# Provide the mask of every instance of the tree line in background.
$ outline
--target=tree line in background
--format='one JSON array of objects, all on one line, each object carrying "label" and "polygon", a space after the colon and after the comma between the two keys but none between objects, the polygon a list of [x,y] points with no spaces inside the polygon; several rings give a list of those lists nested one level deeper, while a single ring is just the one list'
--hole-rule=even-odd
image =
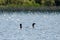
[{"label": "tree line in background", "polygon": [[16,6],[20,7],[21,6],[60,6],[60,0],[0,0],[0,6]]}]

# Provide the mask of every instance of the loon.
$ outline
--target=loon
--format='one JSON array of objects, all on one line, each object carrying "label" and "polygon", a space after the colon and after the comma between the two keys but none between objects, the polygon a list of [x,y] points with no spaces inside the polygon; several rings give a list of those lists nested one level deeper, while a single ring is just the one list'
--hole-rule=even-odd
[{"label": "loon", "polygon": [[22,29],[22,24],[20,24],[20,29]]},{"label": "loon", "polygon": [[32,26],[34,29],[34,25],[37,23],[33,23]]}]

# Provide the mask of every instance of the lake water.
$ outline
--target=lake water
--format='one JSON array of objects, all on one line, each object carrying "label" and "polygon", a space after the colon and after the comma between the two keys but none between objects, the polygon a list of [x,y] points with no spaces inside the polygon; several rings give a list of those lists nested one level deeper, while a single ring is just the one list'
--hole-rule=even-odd
[{"label": "lake water", "polygon": [[[60,13],[58,12],[50,12],[52,13],[47,12],[41,13],[43,12],[2,12],[4,13],[0,12],[0,40],[60,40]],[[34,28],[32,28],[32,23],[36,23]],[[22,29],[20,29],[20,26],[18,25],[22,24]]]}]

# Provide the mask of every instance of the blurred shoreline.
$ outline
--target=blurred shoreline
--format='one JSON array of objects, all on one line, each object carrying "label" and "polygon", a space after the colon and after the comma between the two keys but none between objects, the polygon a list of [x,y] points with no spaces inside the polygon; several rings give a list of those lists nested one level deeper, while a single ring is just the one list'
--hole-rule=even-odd
[{"label": "blurred shoreline", "polygon": [[0,11],[8,11],[6,12],[11,11],[13,12],[18,11],[18,12],[21,11],[43,11],[41,12],[48,11],[52,11],[52,12],[56,11],[60,11],[60,6],[44,6],[46,7],[40,6],[42,7],[0,7]]}]

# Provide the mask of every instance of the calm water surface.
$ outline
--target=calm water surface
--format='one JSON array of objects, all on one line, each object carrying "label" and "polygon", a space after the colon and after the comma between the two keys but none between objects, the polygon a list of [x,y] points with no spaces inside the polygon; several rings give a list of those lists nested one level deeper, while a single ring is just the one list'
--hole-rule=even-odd
[{"label": "calm water surface", "polygon": [[[60,13],[58,12],[52,12],[50,13],[46,12],[42,13],[38,12],[2,12],[4,13],[0,12],[0,40],[60,40]],[[32,23],[36,23],[35,27],[33,30],[32,26]],[[23,27],[21,30],[19,24],[21,23],[23,26]]]}]

